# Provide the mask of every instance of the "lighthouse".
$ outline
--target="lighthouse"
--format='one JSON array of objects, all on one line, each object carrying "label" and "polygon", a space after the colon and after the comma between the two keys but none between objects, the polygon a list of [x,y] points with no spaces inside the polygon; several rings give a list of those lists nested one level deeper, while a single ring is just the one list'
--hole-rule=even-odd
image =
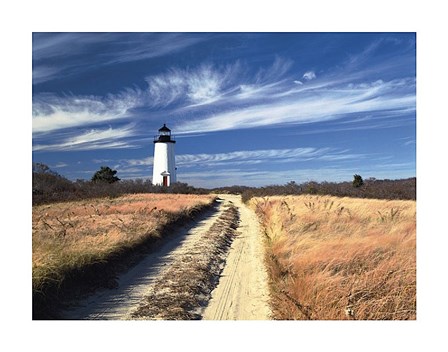
[{"label": "lighthouse", "polygon": [[175,159],[174,146],[176,142],[171,135],[171,131],[165,124],[158,130],[159,134],[154,137],[154,150],[153,173],[153,177],[152,181],[153,185],[171,186],[170,185],[176,182],[176,174]]}]

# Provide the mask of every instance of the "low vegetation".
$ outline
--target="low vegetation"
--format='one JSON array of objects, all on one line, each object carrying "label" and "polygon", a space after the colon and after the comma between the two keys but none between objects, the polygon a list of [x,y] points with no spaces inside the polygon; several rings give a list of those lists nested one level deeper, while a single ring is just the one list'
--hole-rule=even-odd
[{"label": "low vegetation", "polygon": [[121,180],[115,176],[116,171],[106,167],[102,167],[99,171],[95,173],[90,181],[84,180],[71,181],[50,169],[47,165],[40,163],[34,163],[32,177],[32,199],[33,205],[49,204],[56,202],[66,202],[104,197],[108,197],[113,198],[128,194],[162,193],[173,194],[207,194],[211,191],[193,187],[185,183],[178,182],[168,187],[153,185],[150,179],[137,179]]},{"label": "low vegetation", "polygon": [[260,197],[278,195],[328,195],[340,197],[368,198],[373,199],[389,199],[416,200],[416,178],[412,178],[395,180],[379,180],[372,177],[364,181],[360,175],[354,175],[354,180],[351,182],[316,182],[312,181],[299,184],[293,181],[289,182],[284,185],[272,185],[258,188],[248,187],[232,187],[236,192],[242,194],[242,200],[247,203],[252,197]]},{"label": "low vegetation", "polygon": [[156,186],[148,179],[136,179],[120,180],[116,175],[117,171],[104,166],[93,175],[90,181],[82,180],[71,181],[50,169],[47,165],[40,163],[33,163],[32,194],[33,205],[48,204],[55,202],[63,202],[102,197],[116,197],[127,194],[156,193],[181,194],[215,194],[224,193],[241,194],[243,202],[247,202],[253,197],[259,197],[277,195],[301,195],[305,194],[378,199],[401,199],[416,200],[416,178],[393,180],[378,180],[372,177],[364,181],[360,175],[354,175],[353,182],[317,182],[311,181],[298,184],[294,180],[282,185],[271,185],[259,187],[240,186],[236,185],[209,189],[194,187],[186,183],[178,182],[168,187]]},{"label": "low vegetation", "polygon": [[267,261],[269,269],[274,319],[301,319],[334,320],[350,319],[363,320],[416,320],[416,201],[344,198],[329,196],[303,195],[298,196],[277,196],[251,199],[249,203],[256,211],[261,220],[267,239]]},{"label": "low vegetation", "polygon": [[129,261],[137,255],[139,251],[145,249],[156,242],[170,225],[189,219],[202,209],[211,205],[214,200],[212,196],[161,194],[139,194],[110,198],[48,204],[33,207],[32,218],[32,252],[33,317],[38,318],[54,316],[57,303],[68,296],[76,296],[101,286],[112,287],[117,284],[114,279],[117,270],[124,264],[129,265]]}]

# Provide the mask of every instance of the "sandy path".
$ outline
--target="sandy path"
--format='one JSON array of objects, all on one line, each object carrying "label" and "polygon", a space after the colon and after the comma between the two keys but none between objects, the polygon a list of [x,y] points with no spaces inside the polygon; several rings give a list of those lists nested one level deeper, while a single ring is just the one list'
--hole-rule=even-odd
[{"label": "sandy path", "polygon": [[122,320],[131,319],[132,312],[136,310],[140,303],[151,289],[151,285],[157,280],[176,258],[195,247],[195,243],[200,240],[201,234],[205,233],[222,213],[224,209],[223,202],[219,202],[215,210],[205,212],[200,219],[192,225],[183,227],[174,234],[170,235],[171,239],[166,243],[156,252],[151,254],[130,270],[118,278],[118,289],[105,289],[100,291],[77,304],[77,307],[65,311],[63,315],[64,319],[76,320],[81,319],[98,320]]},{"label": "sandy path", "polygon": [[268,279],[263,260],[264,259],[262,237],[256,214],[241,202],[241,196],[223,195],[219,197],[233,202],[240,212],[240,227],[236,230],[240,232],[233,242],[223,271],[218,285],[212,293],[212,297],[203,314],[203,319],[210,320],[265,320],[270,319],[270,309],[268,304],[269,296],[267,283]]},{"label": "sandy path", "polygon": [[[129,271],[118,278],[118,289],[105,289],[82,301],[76,307],[64,312],[63,319],[83,319],[120,320],[135,319],[135,312],[143,305],[152,304],[149,298],[161,282],[167,282],[171,268],[181,267],[186,258],[197,256],[198,262],[206,256],[210,254],[208,249],[204,249],[203,245],[210,229],[224,213],[229,204],[235,205],[239,213],[240,221],[237,230],[237,235],[231,244],[226,261],[217,286],[211,293],[211,298],[205,308],[199,309],[198,316],[206,320],[267,320],[270,316],[268,301],[267,275],[264,268],[262,238],[257,218],[254,212],[242,203],[240,196],[230,195],[220,195],[221,200],[214,210],[206,212],[196,223],[178,230],[156,253],[152,253]],[[139,319],[153,319],[149,315]]]}]

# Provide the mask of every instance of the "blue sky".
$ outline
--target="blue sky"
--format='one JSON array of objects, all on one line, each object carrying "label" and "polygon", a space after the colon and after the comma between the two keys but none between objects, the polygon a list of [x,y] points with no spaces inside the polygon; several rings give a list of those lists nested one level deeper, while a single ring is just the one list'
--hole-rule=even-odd
[{"label": "blue sky", "polygon": [[99,168],[106,165],[116,169],[120,178],[152,178],[153,137],[165,122],[176,138],[176,161],[178,169],[178,181],[201,187],[282,184],[293,180],[299,183],[307,181],[351,181],[355,173],[367,177],[396,179],[416,176],[416,33],[235,33],[231,32],[211,33],[200,32],[184,33],[44,33],[34,32],[32,43],[33,80],[32,107],[33,161],[46,163],[54,170],[70,179],[90,179]]}]

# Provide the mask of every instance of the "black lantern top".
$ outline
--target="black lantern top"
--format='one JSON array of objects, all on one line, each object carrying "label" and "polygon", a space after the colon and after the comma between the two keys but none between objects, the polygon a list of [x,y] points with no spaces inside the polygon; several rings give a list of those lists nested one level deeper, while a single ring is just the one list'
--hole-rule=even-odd
[{"label": "black lantern top", "polygon": [[154,137],[154,143],[161,142],[175,143],[175,141],[172,137],[171,135],[171,131],[165,124],[157,131],[159,131],[159,135]]},{"label": "black lantern top", "polygon": [[162,126],[159,130],[159,134],[163,135],[170,134],[171,132],[171,131],[167,126],[166,128],[166,124],[164,124],[163,127]]}]

